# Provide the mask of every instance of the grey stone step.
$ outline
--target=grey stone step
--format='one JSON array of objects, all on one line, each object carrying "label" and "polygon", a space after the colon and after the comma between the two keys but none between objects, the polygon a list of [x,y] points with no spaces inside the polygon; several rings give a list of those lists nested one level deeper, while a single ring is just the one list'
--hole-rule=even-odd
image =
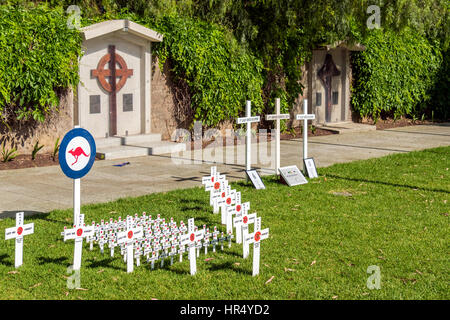
[{"label": "grey stone step", "polygon": [[177,152],[181,152],[186,150],[186,144],[182,143],[178,143],[166,141],[161,141],[157,142],[154,142],[135,145],[139,147],[144,147],[148,149],[148,154],[151,155],[156,155],[172,153]]},{"label": "grey stone step", "polygon": [[130,145],[113,146],[97,148],[97,157],[102,160],[130,158],[135,157],[151,155],[169,154],[175,152],[181,152],[186,150],[186,145],[182,143],[177,143],[165,141],[158,141],[154,142],[148,142],[144,144],[129,146]]},{"label": "grey stone step", "polygon": [[148,148],[138,147],[125,146],[121,146],[111,146],[107,147],[97,148],[97,158],[104,160],[116,159],[129,158],[143,156],[148,156]]},{"label": "grey stone step", "polygon": [[372,131],[376,130],[376,126],[375,125],[371,125],[351,122],[342,122],[340,123],[335,123],[317,124],[316,127],[322,129],[332,131],[338,133],[338,134],[353,133]]},{"label": "grey stone step", "polygon": [[123,146],[124,145],[132,145],[145,143],[150,142],[156,142],[161,141],[161,134],[157,133],[151,133],[149,134],[144,134],[125,136],[121,136]]},{"label": "grey stone step", "polygon": [[111,137],[107,138],[96,138],[95,141],[96,147],[97,149],[102,148],[107,148],[121,145],[121,138],[119,137]]}]

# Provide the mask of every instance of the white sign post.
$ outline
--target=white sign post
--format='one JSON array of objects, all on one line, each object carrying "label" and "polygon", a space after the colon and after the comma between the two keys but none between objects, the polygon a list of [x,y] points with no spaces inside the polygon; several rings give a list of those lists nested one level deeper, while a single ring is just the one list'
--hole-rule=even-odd
[{"label": "white sign post", "polygon": [[24,219],[24,212],[17,212],[16,215],[16,226],[11,228],[7,228],[5,231],[5,240],[14,239],[15,237],[15,268],[20,267],[23,263],[23,239],[25,235],[34,234],[34,223],[23,225]]},{"label": "white sign post", "polygon": [[81,264],[82,252],[82,248],[83,238],[91,236],[94,232],[94,227],[90,226],[86,227],[84,224],[84,214],[80,214],[77,223],[73,229],[64,229],[64,241],[74,239],[75,241],[74,253],[73,270],[80,270]]},{"label": "white sign post", "polygon": [[260,116],[251,116],[251,101],[246,101],[246,116],[241,118],[237,118],[237,124],[242,124],[246,123],[246,155],[245,159],[246,163],[246,170],[250,170],[251,168],[251,123],[258,122],[260,122]]},{"label": "white sign post", "polygon": [[127,268],[127,272],[129,273],[133,272],[134,268],[134,262],[133,247],[135,240],[142,238],[143,234],[143,227],[141,226],[133,228],[132,225],[132,217],[128,215],[126,223],[126,231],[118,233],[117,240],[117,244],[126,244],[127,252],[126,251]]},{"label": "white sign post", "polygon": [[194,218],[188,219],[188,233],[181,236],[180,244],[183,246],[187,245],[189,250],[190,270],[190,275],[195,275],[197,271],[196,264],[196,242],[201,241],[204,236],[204,229],[199,230],[195,232]]},{"label": "white sign post", "polygon": [[95,160],[96,152],[96,148],[95,141],[91,134],[86,130],[79,127],[80,126],[75,126],[75,128],[70,131],[64,136],[59,149],[59,164],[64,174],[73,180],[73,209],[74,225],[78,226],[79,224],[78,220],[80,215],[81,198],[80,189],[80,179],[89,172]]},{"label": "white sign post", "polygon": [[[304,108],[304,113],[302,114],[297,114],[296,116],[296,120],[303,120],[303,159],[307,159],[308,157],[307,139],[308,135],[308,120],[312,120],[315,119],[315,114],[308,114],[308,103],[307,99],[304,99],[303,110]],[[306,172],[306,168],[304,167],[304,171]]]},{"label": "white sign post", "polygon": [[283,120],[290,119],[290,115],[288,114],[280,114],[280,98],[276,98],[275,101],[275,114],[266,115],[266,120],[269,121],[274,121],[275,119],[275,174],[279,175],[280,174],[278,170],[280,167],[280,120]]},{"label": "white sign post", "polygon": [[261,230],[261,217],[260,217],[256,219],[255,225],[255,229],[253,233],[248,235],[246,239],[246,242],[250,244],[251,243],[255,244],[254,245],[253,256],[253,271],[252,275],[255,276],[259,274],[260,258],[260,241],[268,238],[269,234],[269,229],[267,228],[263,230]]}]

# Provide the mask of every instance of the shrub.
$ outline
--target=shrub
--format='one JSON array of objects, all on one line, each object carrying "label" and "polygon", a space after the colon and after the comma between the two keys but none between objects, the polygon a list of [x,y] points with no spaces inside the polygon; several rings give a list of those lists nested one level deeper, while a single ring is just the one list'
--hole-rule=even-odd
[{"label": "shrub", "polygon": [[46,115],[59,104],[58,92],[78,83],[78,58],[81,54],[81,38],[76,30],[67,28],[66,22],[67,18],[62,8],[50,9],[45,5],[32,5],[28,8],[17,5],[0,5],[0,123],[6,124],[11,120],[27,120],[31,118],[42,122]]},{"label": "shrub", "polygon": [[389,31],[380,30],[372,32],[364,42],[368,50],[352,54],[353,72],[356,76],[351,100],[354,110],[363,117],[370,116],[377,120],[382,113],[397,117],[405,115],[420,117],[431,103],[431,91],[436,84],[438,71],[442,63],[442,57],[437,44],[432,44],[424,37],[408,29],[400,33],[396,33]]},{"label": "shrub", "polygon": [[246,100],[252,100],[252,114],[259,114],[263,108],[261,90],[263,83],[262,72],[263,64],[247,50],[238,44],[235,38],[223,28],[216,25],[187,18],[163,18],[160,28],[165,36],[164,40],[156,49],[156,53],[159,57],[161,66],[169,60],[173,62],[173,71],[176,77],[181,78],[187,83],[190,93],[194,120],[201,121],[207,126],[214,126],[223,121],[236,117],[244,111]]}]

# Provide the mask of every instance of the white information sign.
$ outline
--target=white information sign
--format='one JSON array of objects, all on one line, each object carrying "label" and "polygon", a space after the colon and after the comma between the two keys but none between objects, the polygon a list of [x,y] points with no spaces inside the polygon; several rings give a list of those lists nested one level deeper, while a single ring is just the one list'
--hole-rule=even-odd
[{"label": "white information sign", "polygon": [[300,171],[296,165],[292,166],[283,167],[279,169],[281,176],[284,180],[289,186],[294,186],[309,183]]}]

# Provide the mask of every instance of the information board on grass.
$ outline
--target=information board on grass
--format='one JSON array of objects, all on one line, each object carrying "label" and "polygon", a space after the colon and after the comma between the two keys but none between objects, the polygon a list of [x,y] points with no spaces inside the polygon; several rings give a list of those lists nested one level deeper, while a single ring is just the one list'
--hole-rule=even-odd
[{"label": "information board on grass", "polygon": [[256,170],[246,170],[246,173],[247,175],[250,179],[253,185],[256,189],[265,189],[265,186]]},{"label": "information board on grass", "polygon": [[279,169],[281,176],[286,183],[290,186],[294,186],[309,183],[300,171],[296,165],[292,166],[283,167]]}]

